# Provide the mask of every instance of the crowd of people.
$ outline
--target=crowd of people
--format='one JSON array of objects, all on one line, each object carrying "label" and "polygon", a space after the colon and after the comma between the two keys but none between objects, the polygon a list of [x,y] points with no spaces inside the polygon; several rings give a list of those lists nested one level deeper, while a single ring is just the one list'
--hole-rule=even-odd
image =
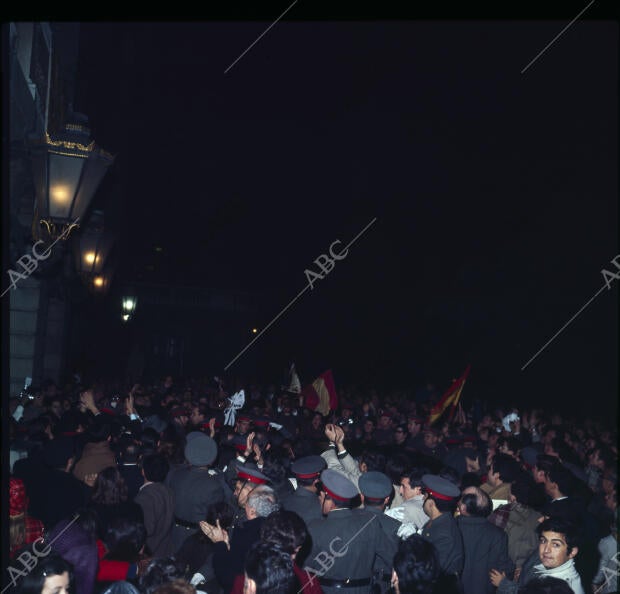
[{"label": "crowd of people", "polygon": [[[338,407],[325,415],[306,407],[303,396],[286,388],[226,385],[221,381],[177,382],[170,375],[155,385],[74,384],[61,389],[51,381],[10,400],[10,564],[8,588],[18,594],[296,594],[387,594],[585,593],[608,594],[617,591],[617,437],[614,419],[573,418],[545,409],[456,407],[429,425],[429,412],[439,396],[430,386],[413,394],[340,390]],[[229,397],[243,389],[242,405]]]}]

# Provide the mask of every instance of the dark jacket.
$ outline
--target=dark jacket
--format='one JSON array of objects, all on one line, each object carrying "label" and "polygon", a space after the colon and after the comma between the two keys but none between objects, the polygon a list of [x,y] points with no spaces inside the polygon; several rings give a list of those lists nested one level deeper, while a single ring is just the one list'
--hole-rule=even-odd
[{"label": "dark jacket", "polygon": [[96,474],[109,467],[117,467],[116,459],[114,454],[111,449],[108,441],[90,442],[85,445],[80,458],[74,468],[73,473],[76,478],[83,481],[86,475],[91,474]]},{"label": "dark jacket", "polygon": [[232,590],[234,582],[236,576],[244,574],[244,564],[246,555],[251,546],[260,540],[260,529],[264,520],[264,517],[258,517],[251,520],[247,520],[241,525],[234,529],[230,543],[230,550],[227,549],[225,543],[221,542],[215,544],[215,551],[213,557],[213,565],[216,577],[224,592],[228,593]]},{"label": "dark jacket", "polygon": [[385,559],[389,558],[393,559],[398,549],[399,538],[397,534],[401,524],[398,520],[386,515],[380,507],[365,506],[363,510],[368,513],[376,515],[379,523],[387,538],[387,542],[391,545],[390,549],[386,550],[384,555],[376,558],[375,564],[373,568],[374,572],[374,581],[375,587],[373,591],[385,593],[390,589],[392,573],[392,563],[386,563]]},{"label": "dark jacket", "polygon": [[[224,501],[225,493],[221,483],[215,471],[209,469],[190,466],[180,466],[170,470],[166,478],[165,484],[172,490],[174,497],[174,504],[175,526],[173,530],[173,548],[176,553],[187,537],[199,530],[198,522],[205,520],[207,508],[210,504]],[[179,525],[179,520],[184,523]]]},{"label": "dark jacket", "polygon": [[449,513],[442,513],[439,517],[434,520],[429,520],[424,526],[422,530],[422,536],[433,544],[437,551],[441,570],[447,574],[460,574],[463,568],[464,556],[463,543],[461,533],[453,516]]},{"label": "dark jacket", "polygon": [[174,497],[171,489],[162,483],[150,483],[141,488],[134,500],[142,508],[144,515],[144,524],[147,532],[146,542],[151,555],[155,557],[166,557],[173,554],[172,532],[174,524]]},{"label": "dark jacket", "polygon": [[492,524],[484,517],[470,517],[461,515],[455,520],[462,535],[464,550],[464,565],[461,577],[464,594],[494,594],[495,588],[490,581],[489,574],[491,569],[505,572],[508,577],[512,577],[514,570],[514,564],[508,556],[508,538],[505,532]]},{"label": "dark jacket", "polygon": [[303,487],[298,487],[295,491],[286,498],[282,500],[282,508],[288,511],[292,511],[298,514],[304,520],[307,526],[312,521],[322,518],[321,506],[317,494],[310,491]]},{"label": "dark jacket", "polygon": [[[310,522],[308,529],[312,538],[312,551],[306,560],[304,569],[313,573],[322,573],[324,578],[336,580],[359,579],[369,579],[368,585],[346,588],[346,594],[368,594],[371,590],[370,580],[372,576],[376,558],[380,557],[383,562],[391,566],[393,559],[393,545],[383,528],[377,515],[362,509],[336,509],[329,512],[326,518]],[[342,594],[343,589],[321,583],[322,589],[327,594]]]}]

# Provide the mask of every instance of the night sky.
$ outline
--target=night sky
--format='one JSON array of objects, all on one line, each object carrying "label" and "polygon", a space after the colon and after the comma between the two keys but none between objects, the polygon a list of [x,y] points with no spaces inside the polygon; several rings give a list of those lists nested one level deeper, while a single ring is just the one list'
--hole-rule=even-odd
[{"label": "night sky", "polygon": [[[329,367],[339,381],[410,387],[430,378],[442,388],[472,363],[467,394],[500,402],[599,403],[604,411],[617,401],[618,286],[602,292],[523,372],[520,368],[605,284],[601,272],[618,253],[617,180],[618,24],[581,18],[521,75],[521,71],[570,21],[447,21],[278,22],[225,74],[227,69],[279,14],[267,22],[83,23],[75,109],[88,115],[96,143],[116,155],[116,161],[97,198],[109,225],[121,234],[115,283],[148,282],[254,291],[266,298],[256,326],[263,329],[307,284],[304,270],[337,239],[345,246],[376,217],[375,223],[351,246],[348,256],[304,294],[229,370],[242,374],[261,365],[275,375],[294,358],[304,382]],[[225,338],[239,348],[222,352],[207,365],[218,373],[253,337],[242,332]]]}]

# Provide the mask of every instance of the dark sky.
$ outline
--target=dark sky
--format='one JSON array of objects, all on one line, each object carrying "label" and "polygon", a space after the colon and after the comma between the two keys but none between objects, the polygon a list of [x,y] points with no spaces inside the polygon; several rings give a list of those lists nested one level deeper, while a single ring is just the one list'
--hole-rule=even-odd
[{"label": "dark sky", "polygon": [[[601,271],[618,252],[617,182],[618,26],[610,21],[578,20],[524,72],[520,73],[571,19],[548,21],[279,21],[228,72],[224,72],[276,17],[268,22],[84,23],[81,30],[79,84],[75,107],[89,116],[94,139],[118,157],[98,199],[122,237],[115,283],[144,281],[264,292],[270,300],[255,325],[264,327],[306,286],[305,269],[338,238],[345,245],[373,219],[377,219],[330,274],[300,298],[236,365],[303,352],[313,372],[329,366],[349,379],[414,378],[432,377],[442,386],[472,362],[470,381],[485,397],[548,398],[556,402],[594,398],[609,403],[617,399],[617,286],[600,294],[528,368],[520,369],[604,284]],[[221,367],[237,353],[222,353]],[[250,339],[239,335],[239,352]]]}]

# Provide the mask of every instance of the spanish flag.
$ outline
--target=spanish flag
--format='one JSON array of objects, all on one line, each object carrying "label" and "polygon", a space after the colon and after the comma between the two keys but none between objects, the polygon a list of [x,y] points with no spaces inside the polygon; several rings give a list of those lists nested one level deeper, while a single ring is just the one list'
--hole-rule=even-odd
[{"label": "spanish flag", "polygon": [[431,425],[437,421],[449,407],[453,407],[450,416],[451,418],[459,402],[462,390],[470,370],[471,365],[468,365],[464,373],[460,378],[456,379],[437,403],[431,410],[429,415],[428,424]]},{"label": "spanish flag", "polygon": [[304,387],[302,391],[304,406],[312,410],[319,412],[324,416],[338,407],[338,398],[331,370],[328,370],[323,373],[311,384]]}]

